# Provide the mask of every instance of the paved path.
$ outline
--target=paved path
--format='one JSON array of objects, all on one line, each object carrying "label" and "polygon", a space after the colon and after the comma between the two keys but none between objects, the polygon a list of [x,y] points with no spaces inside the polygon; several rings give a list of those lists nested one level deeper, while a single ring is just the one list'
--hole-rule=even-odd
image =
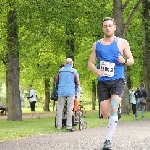
[{"label": "paved path", "polygon": [[[70,132],[69,134],[68,132],[62,133],[43,135],[39,135],[18,140],[9,141],[3,142],[0,143],[0,150],[101,150],[104,141],[103,141],[107,131],[107,127],[105,126],[106,127],[101,127],[85,129],[80,131]],[[131,122],[119,123],[112,142],[113,150],[150,150],[150,120],[146,120],[148,121],[137,121]]]}]

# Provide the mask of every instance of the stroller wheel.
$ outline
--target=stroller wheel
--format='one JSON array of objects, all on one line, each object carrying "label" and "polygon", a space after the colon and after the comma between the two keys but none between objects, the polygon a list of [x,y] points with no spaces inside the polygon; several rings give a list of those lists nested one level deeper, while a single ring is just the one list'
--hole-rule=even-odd
[{"label": "stroller wheel", "polygon": [[87,123],[85,121],[83,124],[84,129],[88,128],[87,127]]},{"label": "stroller wheel", "polygon": [[85,122],[81,122],[83,121],[79,122],[79,130],[86,129],[87,127],[87,123]]},{"label": "stroller wheel", "polygon": [[79,121],[79,130],[82,130],[83,128],[82,122],[81,124]]}]

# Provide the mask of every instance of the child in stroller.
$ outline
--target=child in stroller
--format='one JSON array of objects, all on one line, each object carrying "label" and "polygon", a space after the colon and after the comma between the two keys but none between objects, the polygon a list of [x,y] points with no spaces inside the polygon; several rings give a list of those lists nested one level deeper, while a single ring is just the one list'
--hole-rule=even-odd
[{"label": "child in stroller", "polygon": [[79,130],[87,128],[87,123],[83,121],[85,120],[82,118],[86,116],[83,116],[83,110],[80,109],[83,108],[83,105],[79,104],[80,101],[77,100],[77,96],[75,96],[74,105],[74,110],[73,108],[74,114],[74,122],[79,124]]},{"label": "child in stroller", "polygon": [[[85,121],[84,123],[83,114],[80,108],[82,107],[82,108],[84,107],[80,105],[78,99],[77,101],[77,96],[75,96],[74,105],[72,116],[72,126],[76,126],[79,125],[79,130],[87,128],[87,124]],[[66,120],[67,116],[66,118],[67,112],[67,100],[66,102],[63,110],[62,123],[62,127],[65,127],[66,125]],[[55,128],[56,126],[56,116],[55,118]]]}]

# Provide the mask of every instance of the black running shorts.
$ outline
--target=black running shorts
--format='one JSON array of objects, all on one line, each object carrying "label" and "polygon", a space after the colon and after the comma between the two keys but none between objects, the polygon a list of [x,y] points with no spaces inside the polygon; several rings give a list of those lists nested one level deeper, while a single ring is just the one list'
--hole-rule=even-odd
[{"label": "black running shorts", "polygon": [[98,98],[99,102],[106,100],[107,100],[112,97],[110,96],[113,95],[119,95],[117,96],[122,97],[124,93],[125,84],[125,80],[123,79],[117,79],[119,80],[104,81],[98,81],[98,86],[97,91],[98,89],[97,94],[98,92]]},{"label": "black running shorts", "polygon": [[35,111],[35,105],[36,101],[32,101],[34,102],[30,102],[30,105],[31,111]]}]

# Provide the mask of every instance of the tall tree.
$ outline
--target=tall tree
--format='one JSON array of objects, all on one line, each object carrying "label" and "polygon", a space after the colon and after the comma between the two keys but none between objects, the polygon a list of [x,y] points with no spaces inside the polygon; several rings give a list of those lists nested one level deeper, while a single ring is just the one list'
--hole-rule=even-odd
[{"label": "tall tree", "polygon": [[96,102],[96,81],[94,79],[92,82],[92,110],[95,110]]},{"label": "tall tree", "polygon": [[[115,19],[117,27],[116,33],[116,37],[117,36],[124,38],[125,36],[125,34],[130,24],[135,13],[139,7],[140,3],[141,5],[142,0],[138,0],[130,14],[128,15],[129,17],[128,16],[126,23],[124,20],[123,15],[124,11],[128,5],[130,1],[128,0],[126,0],[124,4],[123,4],[122,0],[113,0],[113,18]],[[129,109],[129,92],[127,84],[125,85],[125,89],[124,93],[121,107],[122,109],[122,113],[128,113]],[[126,84],[128,79],[127,72],[127,68],[125,65],[125,70]]]},{"label": "tall tree", "polygon": [[146,88],[148,92],[148,96],[149,98],[147,102],[147,110],[150,110],[150,91],[149,93],[150,89],[150,43],[149,45],[150,41],[150,33],[149,28],[150,22],[149,24],[150,19],[149,16],[150,18],[149,12],[150,4],[149,0],[143,0],[143,14],[142,12],[143,20],[142,18],[143,22],[143,45],[144,43],[143,48],[143,77],[144,81],[146,84]]},{"label": "tall tree", "polygon": [[74,53],[75,49],[74,42],[74,25],[75,21],[73,21],[77,18],[75,18],[75,14],[73,13],[75,13],[73,8],[75,4],[74,5],[73,1],[64,1],[64,8],[66,8],[66,14],[67,18],[65,19],[65,23],[66,27],[65,25],[66,31],[65,30],[66,38],[66,58],[72,58],[74,61]]},{"label": "tall tree", "polygon": [[49,108],[50,100],[50,79],[48,78],[46,79],[45,80],[45,104],[44,111],[50,111],[50,106]]},{"label": "tall tree", "polygon": [[[97,1],[87,0],[83,2],[78,0],[64,1],[59,1],[55,0],[51,1],[37,0],[24,1],[20,0],[15,3],[17,11],[17,18],[19,25],[19,47],[20,51],[19,55],[20,59],[20,79],[21,83],[25,87],[32,82],[37,89],[36,89],[41,96],[44,91],[44,81],[50,78],[50,83],[57,72],[59,68],[59,64],[63,62],[66,56],[66,49],[66,45],[68,45],[68,49],[71,54],[67,55],[67,57],[71,57],[72,53],[76,60],[74,62],[76,67],[80,74],[81,84],[83,86],[83,90],[88,89],[84,93],[92,91],[91,87],[91,80],[95,80],[95,75],[91,75],[87,69],[87,63],[89,54],[91,51],[91,43],[102,36],[100,21],[101,23],[103,16],[110,16],[112,12],[112,7],[113,1],[109,0]],[[132,23],[132,27],[130,27],[126,35],[128,35],[128,39],[131,38],[130,42],[134,43],[137,48],[137,40],[131,40],[135,38],[130,36],[130,35],[134,36],[135,32],[132,28],[136,29],[140,26],[137,21]],[[135,2],[129,1],[126,2],[122,5],[126,8],[123,14],[125,22],[127,20],[127,16],[129,13],[129,7],[132,7],[139,0],[133,1]],[[1,11],[3,9],[0,14],[1,20],[4,20],[3,13],[7,10],[4,6],[5,1],[0,7]],[[137,74],[139,71],[139,69],[135,64],[131,70],[133,74]],[[6,38],[5,34],[0,42],[0,52],[7,48],[2,48],[5,43],[1,41]],[[0,32],[0,34],[4,34],[4,31],[2,27],[5,24],[0,24],[0,28],[1,28],[3,32]],[[131,79],[138,83],[138,79],[132,76]],[[37,62],[41,66],[40,70],[37,66]],[[139,34],[139,42],[141,45],[140,32]],[[138,54],[136,49],[134,56]],[[50,63],[48,69],[46,66]],[[72,49],[71,44],[68,43],[73,43]],[[125,4],[128,5],[128,7],[125,7]],[[138,71],[135,71],[137,67]],[[90,94],[84,94],[84,96]],[[47,102],[44,104],[48,104],[48,100]],[[136,20],[140,19],[140,15],[138,19]],[[138,75],[137,76],[140,77],[139,73]]]},{"label": "tall tree", "polygon": [[66,58],[72,58],[74,61],[74,49],[75,51],[74,44],[74,31],[73,27],[70,23],[66,23]]},{"label": "tall tree", "polygon": [[16,11],[11,4],[11,9],[8,13],[8,120],[17,121],[21,121],[22,119],[21,102],[20,98],[19,85],[19,61],[18,38],[18,26],[17,24]]}]

